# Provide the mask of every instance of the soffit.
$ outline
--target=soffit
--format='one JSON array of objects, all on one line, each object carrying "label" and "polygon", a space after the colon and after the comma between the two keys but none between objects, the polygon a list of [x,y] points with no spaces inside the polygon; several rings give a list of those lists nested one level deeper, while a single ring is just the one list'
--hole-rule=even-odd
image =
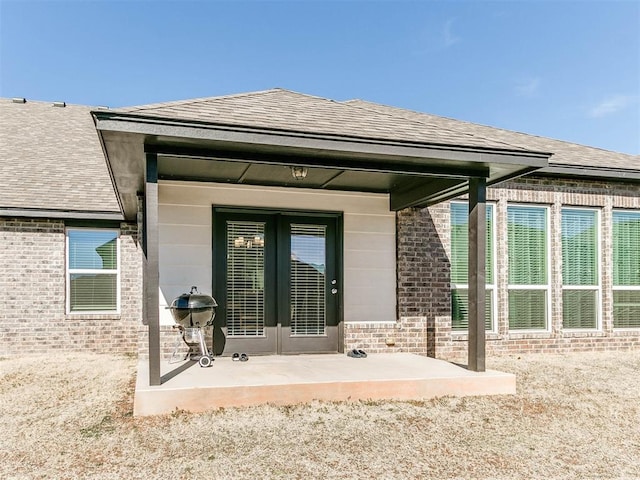
[{"label": "soffit", "polygon": [[[466,192],[469,177],[484,177],[489,185],[547,166],[548,154],[531,151],[480,137],[373,112],[324,99],[279,90],[236,96],[95,112],[96,121],[121,200],[129,218],[137,207],[136,194],[144,188],[144,153],[158,154],[160,179],[220,182],[389,193],[391,209],[428,205]],[[308,167],[308,177],[298,182],[291,177],[290,166]]]}]

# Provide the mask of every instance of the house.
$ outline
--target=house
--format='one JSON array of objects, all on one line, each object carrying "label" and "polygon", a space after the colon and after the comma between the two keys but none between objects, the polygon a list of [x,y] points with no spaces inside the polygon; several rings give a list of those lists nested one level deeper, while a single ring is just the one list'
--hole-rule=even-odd
[{"label": "house", "polygon": [[373,352],[405,351],[450,359],[467,358],[471,369],[484,370],[484,354],[640,348],[640,161],[638,157],[357,100],[340,102],[279,89],[266,91],[114,109],[4,99],[0,100],[0,263],[2,283],[1,355],[83,349],[149,355],[151,383],[160,382],[158,365],[173,343],[172,319],[164,307],[194,284],[218,300],[213,350],[220,354],[241,351],[259,354],[342,352],[358,347]]}]

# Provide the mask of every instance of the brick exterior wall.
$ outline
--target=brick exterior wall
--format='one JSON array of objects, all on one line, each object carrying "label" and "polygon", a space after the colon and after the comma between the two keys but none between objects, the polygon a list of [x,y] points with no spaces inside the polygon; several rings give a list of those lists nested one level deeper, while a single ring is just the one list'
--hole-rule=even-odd
[{"label": "brick exterior wall", "polygon": [[135,354],[141,322],[141,306],[142,284],[140,250],[137,244],[136,227],[122,223],[120,231],[121,275],[121,311],[119,315],[104,315],[66,314],[66,282],[65,225],[63,221],[34,219],[0,218],[0,356],[24,354],[42,354],[54,351],[76,351],[81,350],[102,353]]},{"label": "brick exterior wall", "polygon": [[411,208],[398,212],[396,217],[397,315],[398,321],[382,324],[372,323],[353,323],[345,322],[345,351],[358,347],[372,353],[389,352],[408,352],[435,356],[437,343],[448,338],[442,329],[442,325],[450,325],[450,285],[449,281],[450,269],[449,259],[445,246],[448,240],[441,235],[447,235],[448,231],[440,232],[437,225],[448,223],[449,215],[448,204],[444,203],[425,209]]},{"label": "brick exterior wall", "polygon": [[[633,184],[554,179],[542,177],[527,177],[487,189],[487,200],[495,203],[497,277],[496,333],[487,333],[487,356],[535,352],[557,352],[640,349],[640,330],[617,330],[613,328],[612,308],[612,209],[640,209],[640,185]],[[397,213],[397,268],[398,322],[386,324],[345,324],[345,349],[360,348],[374,352],[413,352],[466,363],[468,334],[452,331],[450,303],[450,225],[449,202],[424,209],[408,209]],[[551,306],[550,331],[530,333],[510,332],[508,325],[508,283],[507,220],[507,205],[513,203],[549,206],[551,247]],[[592,207],[600,210],[601,254],[601,328],[597,331],[564,331],[562,325],[562,278],[561,211],[562,207]]]},{"label": "brick exterior wall", "polygon": [[[640,349],[640,329],[624,331],[613,329],[612,306],[612,210],[617,208],[640,209],[640,185],[589,181],[573,181],[531,177],[513,181],[488,189],[487,196],[495,205],[497,276],[496,332],[487,334],[487,356],[531,352],[563,352],[593,350]],[[65,315],[65,226],[63,221],[0,218],[0,356],[74,350],[147,355],[147,328],[142,325],[142,254],[136,237],[137,225],[121,224],[121,315]],[[397,213],[397,321],[384,323],[344,323],[344,349],[361,348],[371,352],[410,352],[465,362],[467,353],[467,335],[451,330],[449,245],[450,241],[449,204],[445,202],[426,209],[407,209]],[[511,203],[546,205],[550,206],[551,272],[551,327],[549,332],[524,333],[510,332],[508,326],[507,205]],[[600,209],[602,296],[601,300],[602,326],[598,331],[564,331],[562,325],[562,287],[560,211],[563,206],[593,207]],[[160,331],[164,359],[171,357],[177,334],[172,328],[163,326]],[[185,345],[180,345],[179,354],[186,353]]]},{"label": "brick exterior wall", "polygon": [[[618,208],[635,209],[640,210],[640,186],[631,184],[615,184],[606,182],[561,180],[541,177],[527,177],[489,188],[487,192],[487,200],[495,203],[497,278],[497,332],[487,334],[487,356],[528,352],[563,352],[593,350],[640,349],[640,330],[617,330],[613,329],[612,306],[612,210]],[[510,332],[508,325],[508,243],[499,239],[507,239],[507,204],[516,203],[549,206],[551,248],[551,294],[551,327],[549,332],[524,333]],[[597,331],[564,331],[562,325],[562,276],[561,211],[562,207],[592,207],[600,210],[601,249],[601,279],[602,295],[601,302],[602,328]],[[442,309],[427,315],[427,323],[431,323],[430,316],[434,317],[435,333],[435,356],[455,360],[465,360],[467,353],[467,335],[451,331],[450,296],[443,292],[438,281],[437,288],[446,304],[447,313],[442,316]],[[432,267],[439,272],[449,271],[448,261],[450,228],[448,204],[442,204],[442,210],[431,214],[442,246],[431,246],[426,256],[431,260],[435,257],[440,260]],[[426,313],[433,300],[409,299],[409,304],[422,304]],[[398,265],[399,279],[406,267],[399,260]],[[440,254],[442,249],[447,251],[444,259]],[[403,211],[398,218],[406,218]],[[425,228],[418,222],[418,229]],[[428,349],[429,356],[434,353]]]}]

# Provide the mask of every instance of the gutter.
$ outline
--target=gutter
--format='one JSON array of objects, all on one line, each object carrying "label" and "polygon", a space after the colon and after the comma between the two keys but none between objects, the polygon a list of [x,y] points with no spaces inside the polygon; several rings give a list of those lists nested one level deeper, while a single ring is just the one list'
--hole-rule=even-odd
[{"label": "gutter", "polygon": [[65,210],[13,207],[0,207],[0,217],[14,217],[41,218],[86,220],[125,221],[124,215],[120,212],[100,211],[85,211]]},{"label": "gutter", "polygon": [[541,175],[559,177],[557,176],[580,177],[599,180],[605,179],[609,181],[622,181],[640,182],[640,170],[593,166],[581,166],[562,164],[555,164],[539,169],[535,173]]},{"label": "gutter", "polygon": [[[216,123],[194,120],[186,120],[100,110],[91,112],[96,122],[97,130],[125,132],[152,135],[178,136],[201,139],[214,139],[211,132],[216,132],[231,137],[238,135],[252,135],[314,140],[334,141],[355,144],[425,149],[455,152],[465,152],[473,154],[486,154],[500,156],[513,156],[539,160],[543,160],[538,166],[547,166],[546,161],[553,153],[526,150],[516,147],[512,148],[474,147],[462,145],[433,143],[354,136],[306,132],[285,129],[256,127],[232,124]],[[182,135],[177,131],[182,129],[197,130],[202,132],[198,135]]]}]

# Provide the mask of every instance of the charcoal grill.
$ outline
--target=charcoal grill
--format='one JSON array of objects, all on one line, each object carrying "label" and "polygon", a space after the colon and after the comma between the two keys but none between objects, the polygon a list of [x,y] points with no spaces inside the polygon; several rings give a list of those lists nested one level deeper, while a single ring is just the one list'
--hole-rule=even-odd
[{"label": "charcoal grill", "polygon": [[[196,286],[192,286],[190,293],[185,293],[173,300],[171,306],[167,307],[171,312],[180,336],[176,345],[172,359],[176,356],[179,345],[180,339],[190,348],[186,358],[193,360],[198,360],[201,367],[210,367],[214,357],[210,354],[206,345],[203,328],[212,326],[214,321],[217,304],[214,298],[208,295],[199,293]],[[199,354],[192,352],[199,349]]]}]

